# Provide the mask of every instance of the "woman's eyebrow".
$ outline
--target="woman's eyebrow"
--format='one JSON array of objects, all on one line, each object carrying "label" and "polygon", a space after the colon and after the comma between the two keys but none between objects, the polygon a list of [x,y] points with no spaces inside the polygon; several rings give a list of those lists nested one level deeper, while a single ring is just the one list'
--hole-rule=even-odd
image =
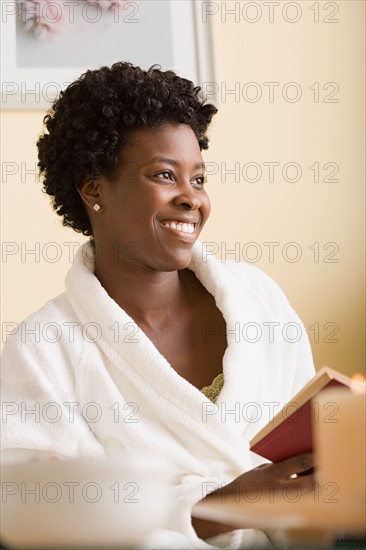
[{"label": "woman's eyebrow", "polygon": [[[175,166],[175,167],[180,165],[180,163],[174,159],[167,157],[159,156],[155,156],[149,160],[146,164],[151,164],[157,162],[161,162]],[[193,167],[196,169],[205,169],[205,163],[203,162],[199,162]]]}]

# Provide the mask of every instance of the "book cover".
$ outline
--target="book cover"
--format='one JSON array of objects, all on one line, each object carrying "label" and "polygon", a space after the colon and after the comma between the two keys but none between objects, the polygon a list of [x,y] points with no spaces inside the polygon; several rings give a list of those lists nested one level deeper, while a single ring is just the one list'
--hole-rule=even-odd
[{"label": "book cover", "polygon": [[[313,450],[313,423],[319,416],[316,405],[316,395],[327,388],[338,386],[350,387],[351,379],[345,375],[327,367],[323,367],[290,401],[291,407],[289,407],[289,403],[275,415],[273,419],[257,433],[250,443],[251,450],[257,454],[274,462],[278,462],[295,455]],[[330,403],[329,410],[329,421],[332,421],[331,415],[336,411],[336,404],[332,407]],[[292,411],[287,413],[287,408]]]}]

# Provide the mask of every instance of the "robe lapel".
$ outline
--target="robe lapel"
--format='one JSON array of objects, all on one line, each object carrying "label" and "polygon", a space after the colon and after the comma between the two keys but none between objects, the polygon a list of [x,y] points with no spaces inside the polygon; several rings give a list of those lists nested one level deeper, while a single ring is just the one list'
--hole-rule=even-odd
[{"label": "robe lapel", "polygon": [[65,282],[66,291],[75,314],[83,326],[88,326],[93,330],[96,324],[101,334],[98,344],[106,356],[131,380],[145,389],[147,394],[155,394],[158,403],[187,427],[201,440],[205,440],[217,450],[232,460],[239,469],[249,466],[242,435],[247,423],[238,410],[244,403],[253,401],[258,392],[263,358],[262,345],[248,342],[241,335],[242,327],[247,323],[260,323],[261,317],[259,307],[253,307],[253,297],[244,280],[240,288],[225,265],[214,258],[205,254],[202,244],[197,242],[194,247],[192,260],[189,266],[203,285],[213,296],[226,321],[228,347],[224,355],[223,368],[225,383],[216,405],[211,404],[201,392],[178,374],[160,353],[151,341],[127,314],[106,292],[94,275],[94,262],[91,245],[86,243],[80,247]]}]

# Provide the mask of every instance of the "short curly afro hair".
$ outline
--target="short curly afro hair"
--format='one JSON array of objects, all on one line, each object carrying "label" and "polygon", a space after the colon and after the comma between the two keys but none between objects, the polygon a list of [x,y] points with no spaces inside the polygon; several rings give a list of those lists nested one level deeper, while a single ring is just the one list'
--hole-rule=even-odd
[{"label": "short curly afro hair", "polygon": [[206,102],[199,87],[189,80],[179,77],[172,71],[162,71],[160,66],[155,65],[146,70],[126,62],[118,62],[112,66],[86,72],[62,92],[44,119],[44,130],[37,143],[40,175],[43,179],[43,189],[52,199],[52,207],[63,219],[63,224],[87,236],[92,236],[92,227],[78,190],[88,178],[94,179],[104,174],[113,179],[117,168],[120,149],[129,143],[134,130],[146,127],[155,127],[165,123],[187,123],[195,133],[201,150],[208,148],[207,128],[217,110],[214,105]]}]

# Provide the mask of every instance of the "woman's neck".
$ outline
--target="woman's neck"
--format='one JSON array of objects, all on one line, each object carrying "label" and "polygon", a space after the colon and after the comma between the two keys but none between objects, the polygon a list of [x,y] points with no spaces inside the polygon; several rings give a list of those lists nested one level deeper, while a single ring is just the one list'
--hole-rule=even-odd
[{"label": "woman's neck", "polygon": [[190,276],[187,269],[178,271],[166,272],[156,272],[134,265],[119,265],[107,258],[96,258],[95,269],[95,275],[111,298],[137,322],[147,325],[152,325],[168,312],[177,312],[183,307],[187,307],[187,286],[185,282]]}]

